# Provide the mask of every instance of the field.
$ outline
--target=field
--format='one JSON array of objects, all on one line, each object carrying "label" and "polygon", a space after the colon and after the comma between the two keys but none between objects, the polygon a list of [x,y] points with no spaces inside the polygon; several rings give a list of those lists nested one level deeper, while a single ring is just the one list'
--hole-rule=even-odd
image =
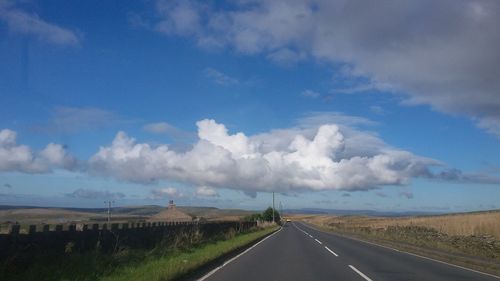
[{"label": "field", "polygon": [[500,274],[500,211],[479,212],[426,216],[388,217],[362,216],[303,215],[294,215],[293,220],[300,220],[315,225],[324,230],[374,242],[407,251],[427,256],[496,274]]},{"label": "field", "polygon": [[[107,209],[103,208],[57,208],[25,207],[0,206],[0,233],[4,233],[8,231],[9,225],[18,222],[21,226],[21,230],[25,232],[30,224],[34,224],[38,225],[45,224],[68,224],[85,223],[89,224],[94,223],[104,223],[107,219]],[[234,209],[220,209],[212,207],[194,207],[178,206],[177,209],[189,215],[194,218],[200,218],[207,221],[236,221],[247,215],[251,214],[256,212]],[[146,221],[149,217],[165,209],[161,206],[153,205],[149,206],[116,207],[112,209],[112,222],[116,223]]]},{"label": "field", "polygon": [[314,216],[300,215],[295,217],[312,223],[324,226],[331,225],[337,225],[346,228],[356,228],[367,227],[371,229],[386,229],[391,226],[420,226],[434,229],[442,233],[452,236],[466,236],[475,235],[479,236],[484,235],[493,236],[496,240],[500,240],[500,211],[491,211],[487,212],[483,212],[465,213],[431,216],[399,217],[381,217],[359,216],[322,216],[324,215]]}]

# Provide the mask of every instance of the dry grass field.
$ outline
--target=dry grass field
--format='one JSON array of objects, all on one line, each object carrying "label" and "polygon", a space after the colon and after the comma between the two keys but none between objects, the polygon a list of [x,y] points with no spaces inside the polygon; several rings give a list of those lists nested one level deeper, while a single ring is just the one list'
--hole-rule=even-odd
[{"label": "dry grass field", "polygon": [[32,208],[34,209],[20,209],[4,210],[0,211],[0,222],[6,222],[8,221],[13,222],[34,223],[32,224],[43,223],[65,223],[69,221],[77,221],[88,220],[92,217],[99,216],[99,215],[104,217],[105,214],[95,214],[83,212],[72,211],[61,209]]},{"label": "dry grass field", "polygon": [[500,211],[489,211],[485,212],[464,213],[444,215],[428,216],[402,217],[378,217],[356,216],[331,216],[321,215],[307,216],[309,215],[296,216],[296,219],[300,219],[317,225],[326,226],[338,225],[347,228],[353,228],[368,227],[372,229],[386,229],[390,226],[419,226],[433,229],[451,236],[489,235],[495,237],[496,240],[500,240]]},{"label": "dry grass field", "polygon": [[307,215],[295,215],[292,220],[300,220],[317,226],[325,230],[381,244],[422,255],[431,257],[475,269],[498,275],[500,274],[500,211],[479,212],[426,216],[388,217],[362,216]]}]

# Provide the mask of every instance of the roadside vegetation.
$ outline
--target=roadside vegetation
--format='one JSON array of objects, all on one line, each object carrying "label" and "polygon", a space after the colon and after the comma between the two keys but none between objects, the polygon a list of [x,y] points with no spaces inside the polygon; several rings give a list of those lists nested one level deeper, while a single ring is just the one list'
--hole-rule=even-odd
[{"label": "roadside vegetation", "polygon": [[403,250],[495,274],[500,274],[500,211],[482,212],[431,216],[409,217],[397,217],[338,216],[312,215],[296,216],[296,218],[317,226],[324,230],[330,231],[340,234],[374,242]]},{"label": "roadside vegetation", "polygon": [[275,231],[279,227],[275,226],[262,229],[254,232],[238,235],[230,239],[214,243],[201,245],[193,248],[175,252],[156,259],[146,261],[137,265],[123,267],[106,277],[99,279],[105,281],[121,281],[134,280],[139,281],[174,280],[187,274],[217,259],[249,244]]},{"label": "roadside vegetation", "polygon": [[[268,207],[264,212],[260,213],[252,214],[244,217],[243,220],[246,221],[268,222],[273,222],[273,209],[272,207]],[[279,223],[277,224],[281,223],[281,217],[278,211],[274,209],[274,222]]]},{"label": "roadside vegetation", "polygon": [[259,227],[244,233],[238,233],[234,230],[227,231],[222,235],[208,240],[201,240],[195,235],[180,235],[174,239],[174,243],[160,243],[155,248],[146,250],[122,248],[111,254],[105,254],[95,251],[84,253],[72,253],[70,248],[63,256],[47,258],[43,256],[37,257],[37,261],[27,266],[23,266],[22,261],[14,266],[7,261],[0,266],[0,280],[80,280],[84,281],[91,280],[175,280],[214,260],[251,243],[276,230],[279,227],[275,226],[265,228]]}]

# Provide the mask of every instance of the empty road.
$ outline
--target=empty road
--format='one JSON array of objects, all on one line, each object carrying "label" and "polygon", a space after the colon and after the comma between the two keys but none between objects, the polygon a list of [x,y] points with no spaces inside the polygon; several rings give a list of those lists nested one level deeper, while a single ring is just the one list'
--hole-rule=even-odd
[{"label": "empty road", "polygon": [[385,281],[419,281],[423,280],[450,281],[465,281],[484,280],[499,281],[500,277],[483,274],[401,252],[328,233],[322,232],[300,222],[293,222],[284,227],[279,231],[232,260],[204,276],[201,280],[214,281],[249,281],[260,280],[281,281],[306,280]]}]

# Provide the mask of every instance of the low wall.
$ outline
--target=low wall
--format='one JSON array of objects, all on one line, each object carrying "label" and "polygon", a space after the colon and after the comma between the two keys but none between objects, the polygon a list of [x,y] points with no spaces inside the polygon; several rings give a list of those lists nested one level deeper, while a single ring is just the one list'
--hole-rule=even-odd
[{"label": "low wall", "polygon": [[12,225],[8,234],[0,234],[0,262],[15,256],[27,256],[59,254],[78,252],[82,253],[87,251],[96,250],[106,254],[124,248],[149,249],[163,243],[167,246],[181,238],[191,239],[195,237],[199,240],[208,240],[224,234],[232,230],[238,232],[244,232],[255,226],[255,222],[236,222],[209,222],[205,223],[191,222],[158,222],[138,223],[106,224],[78,225],[57,225],[53,226],[45,225],[38,227],[34,225],[30,226],[27,234],[19,233],[19,225]]}]

